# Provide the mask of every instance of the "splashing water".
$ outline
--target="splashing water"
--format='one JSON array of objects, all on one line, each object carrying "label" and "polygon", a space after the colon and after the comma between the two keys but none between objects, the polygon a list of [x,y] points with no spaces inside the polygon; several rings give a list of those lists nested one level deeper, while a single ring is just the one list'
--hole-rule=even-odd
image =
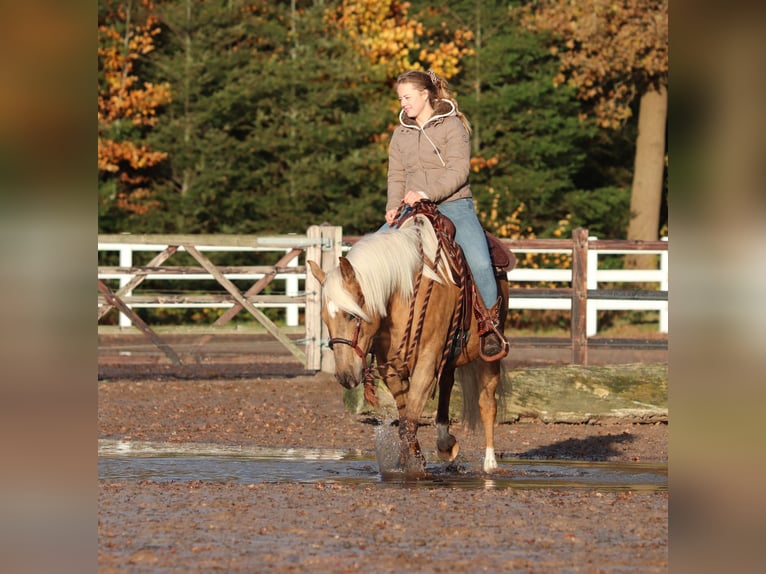
[{"label": "splashing water", "polygon": [[375,429],[375,452],[380,474],[384,479],[405,480],[422,480],[432,474],[426,467],[423,461],[414,456],[409,457],[404,468],[400,467],[401,440],[399,436],[399,428],[397,422],[389,419]]},{"label": "splashing water", "polygon": [[400,439],[398,433],[398,427],[392,425],[393,420],[385,420],[382,424],[375,429],[374,441],[376,458],[381,475],[392,473],[403,472],[398,468],[400,449]]}]

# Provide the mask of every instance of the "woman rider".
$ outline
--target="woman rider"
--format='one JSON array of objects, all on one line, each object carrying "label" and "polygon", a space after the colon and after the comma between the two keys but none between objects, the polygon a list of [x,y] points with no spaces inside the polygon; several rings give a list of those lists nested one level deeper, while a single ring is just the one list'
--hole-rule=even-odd
[{"label": "woman rider", "polygon": [[[432,71],[425,72],[413,70],[401,74],[396,81],[396,89],[401,108],[399,115],[400,125],[394,130],[389,147],[389,159],[386,222],[391,226],[402,202],[411,206],[425,199],[436,203],[440,212],[452,221],[456,230],[455,240],[461,247],[471,272],[482,303],[481,308],[497,328],[499,320],[497,285],[484,231],[475,212],[469,183],[470,161],[470,124],[451,96],[445,81]],[[492,330],[482,336],[481,346],[484,356],[497,360],[508,354],[508,343]]]}]

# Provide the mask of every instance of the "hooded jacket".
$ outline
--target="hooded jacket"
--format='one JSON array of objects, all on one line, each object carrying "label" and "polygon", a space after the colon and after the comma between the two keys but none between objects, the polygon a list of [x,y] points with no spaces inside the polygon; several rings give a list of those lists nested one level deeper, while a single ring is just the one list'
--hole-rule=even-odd
[{"label": "hooded jacket", "polygon": [[432,201],[438,203],[472,197],[469,183],[470,161],[470,137],[450,100],[442,99],[435,106],[434,115],[421,127],[401,110],[399,115],[400,125],[394,130],[389,147],[388,188],[386,210],[397,209],[407,191],[423,192]]}]

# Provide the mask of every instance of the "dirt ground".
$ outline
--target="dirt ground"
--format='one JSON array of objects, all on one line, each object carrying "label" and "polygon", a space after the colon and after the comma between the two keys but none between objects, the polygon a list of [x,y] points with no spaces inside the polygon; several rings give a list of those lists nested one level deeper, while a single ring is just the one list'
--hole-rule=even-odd
[{"label": "dirt ground", "polygon": [[[98,515],[98,572],[402,572],[665,572],[668,568],[668,491],[546,488],[518,489],[472,489],[340,484],[330,482],[266,484],[196,482],[100,481]],[[336,448],[373,452],[376,420],[344,410],[341,387],[328,375],[196,380],[103,378],[99,383],[98,436],[103,439],[258,446]],[[638,424],[627,421],[590,425],[563,425],[527,421],[496,426],[496,451],[500,458],[667,462],[668,423]],[[468,463],[479,465],[483,454],[483,433],[469,433],[457,425],[453,427]],[[428,458],[435,445],[435,428],[425,425],[418,435]]]}]

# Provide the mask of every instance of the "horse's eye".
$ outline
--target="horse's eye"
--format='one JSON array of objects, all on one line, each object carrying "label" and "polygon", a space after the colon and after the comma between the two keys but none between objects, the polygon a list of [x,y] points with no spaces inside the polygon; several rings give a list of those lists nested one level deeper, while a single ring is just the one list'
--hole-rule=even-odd
[{"label": "horse's eye", "polygon": [[353,314],[349,313],[345,313],[345,319],[350,322],[356,320],[356,318]]}]

